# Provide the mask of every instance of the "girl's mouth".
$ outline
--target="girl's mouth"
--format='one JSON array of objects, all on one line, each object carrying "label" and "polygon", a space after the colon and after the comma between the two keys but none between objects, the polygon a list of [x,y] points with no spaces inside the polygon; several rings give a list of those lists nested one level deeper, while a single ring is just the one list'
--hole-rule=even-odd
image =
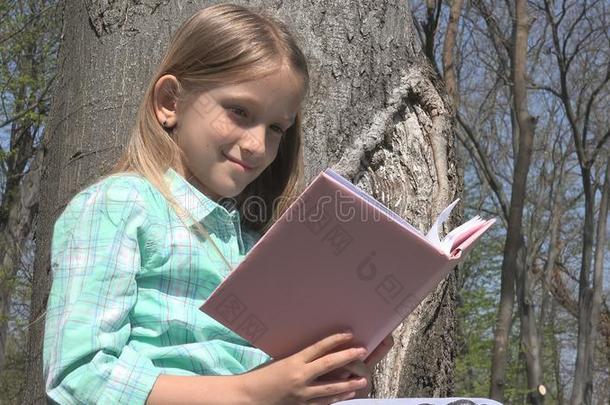
[{"label": "girl's mouth", "polygon": [[228,160],[234,163],[240,167],[245,171],[251,171],[253,168],[250,167],[245,164],[239,160],[238,160],[224,154],[222,155]]}]

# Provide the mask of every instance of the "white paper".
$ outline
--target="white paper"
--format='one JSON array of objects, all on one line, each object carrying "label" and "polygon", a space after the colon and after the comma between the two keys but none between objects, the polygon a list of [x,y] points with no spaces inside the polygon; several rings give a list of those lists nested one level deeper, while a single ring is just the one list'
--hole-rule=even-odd
[{"label": "white paper", "polygon": [[459,198],[454,201],[441,212],[434,223],[429,231],[426,235],[426,239],[439,248],[448,255],[450,252],[452,243],[452,239],[444,238],[442,243],[439,236],[439,233],[442,225],[449,217],[453,209],[460,199]]},{"label": "white paper", "polygon": [[356,405],[502,405],[501,403],[490,399],[482,398],[451,397],[449,398],[408,398],[378,399],[356,399],[336,402],[333,404]]}]

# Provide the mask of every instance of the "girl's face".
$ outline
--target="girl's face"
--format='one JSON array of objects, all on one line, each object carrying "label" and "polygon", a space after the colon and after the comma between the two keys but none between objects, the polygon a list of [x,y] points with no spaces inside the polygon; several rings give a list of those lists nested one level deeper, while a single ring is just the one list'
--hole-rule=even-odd
[{"label": "girl's face", "polygon": [[[280,142],[286,131],[293,123],[302,100],[302,81],[288,69],[283,69],[262,79],[239,83],[235,85],[219,86],[195,95],[183,111],[175,111],[175,103],[164,107],[168,100],[158,99],[157,117],[161,123],[167,119],[166,128],[174,127],[174,138],[183,152],[183,158],[176,170],[202,192],[215,201],[222,197],[235,197],[271,164],[276,156]],[[175,80],[175,76],[167,75],[159,79],[155,90],[167,80]],[[156,95],[164,92],[155,91]]]}]

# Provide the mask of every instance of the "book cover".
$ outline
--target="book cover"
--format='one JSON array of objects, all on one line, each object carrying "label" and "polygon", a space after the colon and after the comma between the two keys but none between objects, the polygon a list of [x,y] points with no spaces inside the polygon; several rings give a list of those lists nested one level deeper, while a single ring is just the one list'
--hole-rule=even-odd
[{"label": "book cover", "polygon": [[200,309],[275,359],[291,355],[327,336],[348,328],[354,331],[353,345],[362,345],[370,352],[409,315],[424,298],[435,288],[474,245],[475,241],[492,225],[494,220],[483,221],[477,217],[452,231],[441,242],[437,230],[448,216],[456,201],[441,213],[428,234],[424,234],[362,190],[329,168],[321,172],[294,202],[257,242],[242,261],[213,292]]}]

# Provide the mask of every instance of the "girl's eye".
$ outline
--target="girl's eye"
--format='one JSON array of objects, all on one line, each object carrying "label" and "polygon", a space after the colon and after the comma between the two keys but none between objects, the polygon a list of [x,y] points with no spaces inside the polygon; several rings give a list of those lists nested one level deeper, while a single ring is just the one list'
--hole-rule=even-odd
[{"label": "girl's eye", "polygon": [[230,107],[229,109],[237,115],[245,117],[246,115],[246,111],[238,107]]},{"label": "girl's eye", "polygon": [[284,129],[283,131],[279,126],[273,126],[274,129],[275,127],[275,131],[282,135],[286,134],[285,133]]},{"label": "girl's eye", "polygon": [[[247,113],[244,109],[237,107],[229,107],[227,108],[231,111],[236,115],[243,117],[247,117]],[[284,136],[285,132],[281,127],[277,126],[273,126],[274,130],[278,133]]]}]

